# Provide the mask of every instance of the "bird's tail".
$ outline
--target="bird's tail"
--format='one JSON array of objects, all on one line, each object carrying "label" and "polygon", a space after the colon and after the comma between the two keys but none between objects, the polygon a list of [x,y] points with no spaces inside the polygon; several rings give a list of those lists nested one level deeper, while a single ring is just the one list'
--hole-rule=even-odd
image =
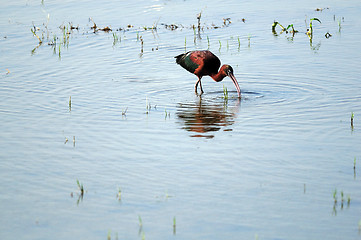
[{"label": "bird's tail", "polygon": [[186,54],[181,54],[177,56],[173,57],[176,58],[176,62],[177,64],[181,64],[181,62],[182,58],[187,54],[185,53]]}]

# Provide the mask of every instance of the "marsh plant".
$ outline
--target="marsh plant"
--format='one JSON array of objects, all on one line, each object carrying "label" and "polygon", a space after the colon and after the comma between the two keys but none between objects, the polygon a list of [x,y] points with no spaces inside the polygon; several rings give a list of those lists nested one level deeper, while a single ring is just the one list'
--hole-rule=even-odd
[{"label": "marsh plant", "polygon": [[224,84],[223,87],[223,94],[224,92],[223,98],[226,100],[228,100],[228,91],[226,86]]},{"label": "marsh plant", "polygon": [[286,29],[283,25],[276,21],[274,21],[274,23],[272,25],[272,30],[273,34],[277,35],[276,28],[277,26],[281,27],[282,30],[281,30],[280,34],[285,31],[286,31]]},{"label": "marsh plant", "polygon": [[[334,204],[333,205],[333,214],[336,215],[337,215],[338,198],[337,197],[337,189],[335,189],[333,193]],[[346,200],[345,199],[345,195],[342,189],[340,192],[341,201],[340,199],[340,209],[343,210],[344,204]],[[347,207],[349,207],[350,206],[351,198],[349,194],[347,196]]]},{"label": "marsh plant", "polygon": [[70,95],[69,100],[69,105],[68,103],[69,109],[69,113],[71,110],[72,102],[71,97]]},{"label": "marsh plant", "polygon": [[117,196],[116,196],[119,202],[120,200],[121,202],[121,189],[119,186],[118,191]]},{"label": "marsh plant", "polygon": [[310,40],[312,40],[313,36],[313,26],[312,22],[314,21],[318,21],[320,23],[322,22],[317,18],[311,18],[309,24],[309,29],[307,29],[307,33],[306,33]]},{"label": "marsh plant", "polygon": [[82,182],[81,184],[77,178],[77,185],[80,192],[80,195],[84,195],[84,188]]},{"label": "marsh plant", "polygon": [[175,236],[176,232],[176,218],[174,215],[173,222],[173,233]]}]

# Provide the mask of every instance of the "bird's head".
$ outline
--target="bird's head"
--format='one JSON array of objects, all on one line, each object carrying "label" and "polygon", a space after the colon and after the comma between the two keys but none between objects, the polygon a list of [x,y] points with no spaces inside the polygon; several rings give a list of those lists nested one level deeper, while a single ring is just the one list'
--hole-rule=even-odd
[{"label": "bird's head", "polygon": [[223,65],[221,68],[221,69],[225,75],[229,76],[233,82],[237,90],[238,96],[240,99],[241,95],[241,91],[238,83],[233,73],[233,68],[229,65]]}]

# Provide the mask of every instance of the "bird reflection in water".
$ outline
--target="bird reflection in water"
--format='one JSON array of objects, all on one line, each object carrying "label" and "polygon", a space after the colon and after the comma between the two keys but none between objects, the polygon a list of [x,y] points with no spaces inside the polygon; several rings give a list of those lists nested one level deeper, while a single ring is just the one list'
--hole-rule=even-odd
[{"label": "bird reflection in water", "polygon": [[[226,100],[225,98],[222,102],[217,100],[211,101],[202,100],[201,97],[197,102],[193,103],[179,103],[177,107],[177,111],[176,113],[177,117],[184,125],[183,129],[196,133],[190,136],[192,137],[196,137],[213,138],[214,136],[213,132],[217,132],[222,128],[232,125],[239,109],[240,101],[238,98],[233,105],[234,106],[230,106],[231,101]],[[223,129],[223,131],[232,131],[232,129],[228,128],[227,129]]]}]

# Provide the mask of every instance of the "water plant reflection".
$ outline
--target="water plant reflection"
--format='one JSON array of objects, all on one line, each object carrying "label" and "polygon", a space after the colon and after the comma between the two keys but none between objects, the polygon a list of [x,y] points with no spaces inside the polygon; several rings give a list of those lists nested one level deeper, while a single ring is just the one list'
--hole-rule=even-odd
[{"label": "water plant reflection", "polygon": [[[184,125],[183,129],[196,133],[190,137],[199,137],[212,138],[215,136],[212,134],[208,134],[210,133],[218,131],[223,127],[229,126],[233,124],[240,105],[240,100],[235,98],[234,102],[229,99],[219,99],[207,100],[200,98],[194,103],[179,103],[177,107],[177,111],[176,113],[177,117]],[[228,105],[234,103],[233,107]],[[229,128],[225,130],[230,131]]]}]

